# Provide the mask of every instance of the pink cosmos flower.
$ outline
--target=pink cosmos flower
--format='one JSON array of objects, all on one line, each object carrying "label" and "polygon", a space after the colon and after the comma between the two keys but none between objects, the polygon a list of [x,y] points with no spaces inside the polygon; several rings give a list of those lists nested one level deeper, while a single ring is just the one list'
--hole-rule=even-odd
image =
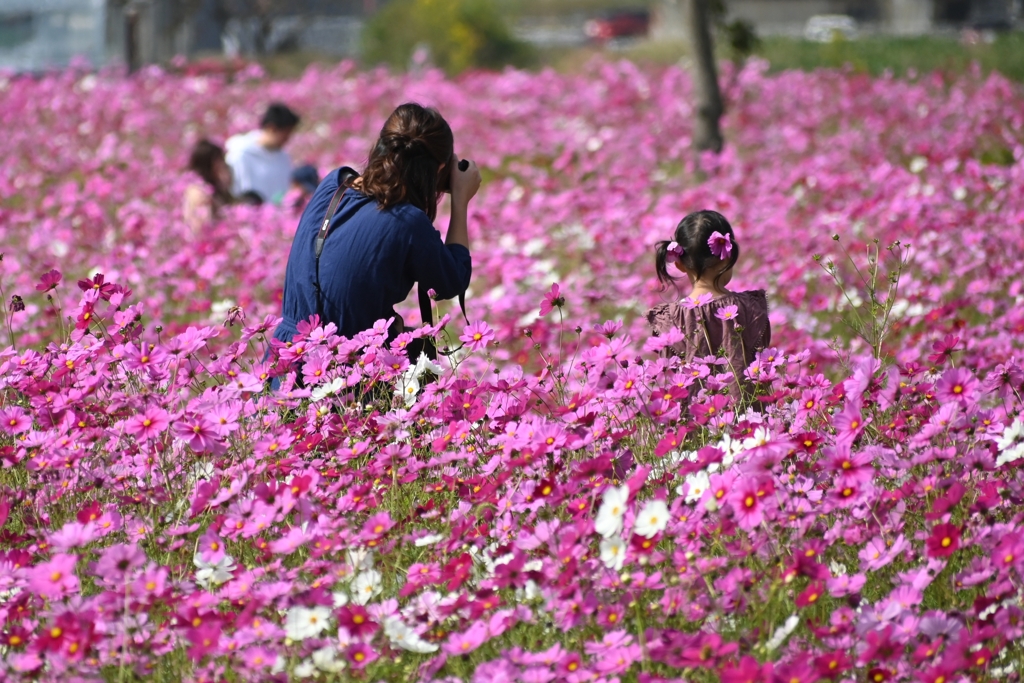
[{"label": "pink cosmos flower", "polygon": [[934,353],[928,356],[928,360],[937,365],[941,365],[947,362],[952,356],[960,341],[960,336],[946,335],[943,339],[935,342],[932,346]]},{"label": "pink cosmos flower", "polygon": [[749,530],[756,528],[763,520],[764,507],[758,489],[757,482],[749,478],[738,479],[729,494],[728,499],[739,526],[744,529]]},{"label": "pink cosmos flower", "polygon": [[675,263],[680,261],[685,254],[685,250],[681,245],[674,241],[672,241],[667,245],[666,250],[665,263]]},{"label": "pink cosmos flower", "polygon": [[372,634],[377,630],[378,626],[376,622],[371,617],[365,607],[358,605],[349,605],[341,608],[337,613],[339,626],[344,627],[349,633],[358,638],[363,638]]},{"label": "pink cosmos flower", "polygon": [[365,539],[370,539],[379,538],[395,525],[387,511],[382,511],[372,516],[364,523],[361,536]]},{"label": "pink cosmos flower", "polygon": [[449,656],[458,656],[467,654],[477,649],[487,640],[489,636],[486,623],[478,621],[472,624],[469,628],[462,632],[452,634],[447,641],[442,647],[442,651]]},{"label": "pink cosmos flower", "polygon": [[208,528],[199,541],[197,551],[204,562],[211,564],[217,564],[225,557],[226,553],[224,541],[213,529]]},{"label": "pink cosmos flower", "polygon": [[558,283],[553,283],[549,292],[545,294],[540,306],[540,315],[545,316],[556,307],[560,308],[565,305],[565,299],[560,295],[560,291]]},{"label": "pink cosmos flower", "polygon": [[29,584],[33,591],[39,595],[48,598],[55,599],[79,592],[79,580],[75,572],[78,556],[66,554],[58,554],[49,561],[34,566],[27,569]]},{"label": "pink cosmos flower", "polygon": [[191,644],[187,651],[190,658],[197,661],[215,652],[219,646],[221,627],[212,621],[201,622],[199,626],[186,630],[185,635],[187,639]]},{"label": "pink cosmos flower", "polygon": [[221,434],[215,425],[202,416],[197,415],[183,418],[174,422],[171,428],[173,435],[186,443],[190,449],[196,453],[210,452],[217,453],[224,451],[225,447],[221,439]]},{"label": "pink cosmos flower", "polygon": [[731,253],[733,247],[730,235],[726,234],[724,235],[715,230],[707,241],[712,254],[722,260],[728,259]]},{"label": "pink cosmos flower", "polygon": [[682,308],[689,310],[695,309],[708,304],[714,300],[713,294],[709,293],[705,293],[695,297],[693,296],[684,297],[681,301]]},{"label": "pink cosmos flower", "polygon": [[940,403],[957,402],[965,406],[972,402],[980,383],[970,371],[964,368],[952,368],[947,370],[936,384],[935,388],[936,398]]},{"label": "pink cosmos flower", "polygon": [[738,315],[738,306],[734,305],[720,307],[715,313],[715,317],[721,320],[734,320]]},{"label": "pink cosmos flower", "polygon": [[947,557],[956,551],[959,547],[961,532],[957,526],[948,523],[936,525],[932,530],[932,533],[926,541],[928,556],[934,558]]},{"label": "pink cosmos flower", "polygon": [[846,406],[843,411],[833,416],[833,426],[836,430],[838,441],[848,443],[855,441],[865,429],[867,421],[862,415],[860,405],[856,402],[849,402]]},{"label": "pink cosmos flower", "polygon": [[0,410],[0,430],[11,435],[20,434],[32,428],[32,419],[24,410],[18,407],[12,406]]},{"label": "pink cosmos flower", "polygon": [[479,320],[466,327],[459,339],[472,351],[476,351],[484,349],[490,342],[494,340],[494,332],[486,322]]},{"label": "pink cosmos flower", "polygon": [[52,269],[41,276],[40,283],[35,286],[36,290],[42,292],[47,292],[56,288],[58,285],[62,278],[62,274],[56,269]]},{"label": "pink cosmos flower", "polygon": [[167,411],[157,407],[149,407],[141,414],[133,416],[124,423],[125,432],[143,441],[148,441],[160,437],[170,424],[170,417]]},{"label": "pink cosmos flower", "polygon": [[594,328],[597,332],[610,339],[621,329],[623,325],[622,321],[616,321],[608,320],[600,324],[595,324]]},{"label": "pink cosmos flower", "polygon": [[722,668],[719,675],[721,683],[771,683],[772,679],[773,664],[769,662],[761,665],[754,657],[744,656],[738,664],[729,663]]},{"label": "pink cosmos flower", "polygon": [[348,660],[354,668],[361,669],[376,660],[379,656],[368,644],[362,643],[354,643],[347,648],[346,655]]}]

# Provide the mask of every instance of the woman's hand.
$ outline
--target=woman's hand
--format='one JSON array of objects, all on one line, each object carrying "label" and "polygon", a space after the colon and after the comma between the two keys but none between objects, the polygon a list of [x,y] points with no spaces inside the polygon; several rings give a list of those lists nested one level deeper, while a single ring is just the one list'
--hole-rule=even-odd
[{"label": "woman's hand", "polygon": [[481,174],[475,162],[466,159],[469,167],[464,171],[460,170],[458,163],[452,165],[451,172],[451,194],[453,205],[465,207],[478,191],[481,184]]}]

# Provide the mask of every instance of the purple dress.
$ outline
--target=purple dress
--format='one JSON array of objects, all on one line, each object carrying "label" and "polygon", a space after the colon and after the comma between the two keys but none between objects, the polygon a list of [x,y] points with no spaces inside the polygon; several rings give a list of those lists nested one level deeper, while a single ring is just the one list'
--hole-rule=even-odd
[{"label": "purple dress", "polygon": [[[745,369],[754,361],[756,353],[770,345],[771,335],[766,294],[764,290],[732,292],[701,306],[689,309],[676,302],[662,304],[649,310],[646,316],[655,336],[660,336],[676,326],[683,335],[683,341],[666,348],[662,355],[678,355],[688,362],[696,356],[719,355],[727,359],[736,376],[741,378]],[[723,320],[716,317],[716,312],[724,306],[737,306],[737,315],[734,319]]]}]

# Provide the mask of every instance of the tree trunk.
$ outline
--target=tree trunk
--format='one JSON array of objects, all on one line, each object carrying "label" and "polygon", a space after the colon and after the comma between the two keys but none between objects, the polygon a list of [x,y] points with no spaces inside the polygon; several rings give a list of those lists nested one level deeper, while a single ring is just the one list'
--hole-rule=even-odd
[{"label": "tree trunk", "polygon": [[137,7],[130,5],[124,10],[125,38],[124,46],[125,50],[125,60],[127,68],[129,74],[135,73],[139,69],[140,65],[138,37],[138,23],[139,13]]},{"label": "tree trunk", "polygon": [[724,145],[719,123],[723,108],[712,44],[709,13],[706,0],[684,0],[686,25],[690,43],[692,61],[696,118],[694,123],[693,146],[696,151],[710,150],[719,153]]}]

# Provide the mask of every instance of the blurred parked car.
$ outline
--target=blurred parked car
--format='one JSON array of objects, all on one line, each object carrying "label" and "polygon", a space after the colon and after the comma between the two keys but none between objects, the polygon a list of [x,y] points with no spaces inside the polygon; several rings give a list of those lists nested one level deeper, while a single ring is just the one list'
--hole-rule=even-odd
[{"label": "blurred parked car", "polygon": [[827,43],[839,39],[851,40],[857,38],[858,26],[856,20],[848,15],[815,15],[810,18],[805,27],[804,35],[807,40],[816,42]]},{"label": "blurred parked car", "polygon": [[589,38],[596,41],[607,41],[619,38],[636,37],[642,37],[647,35],[650,24],[650,17],[649,12],[641,10],[623,10],[609,12],[587,22],[584,27],[584,31]]}]

